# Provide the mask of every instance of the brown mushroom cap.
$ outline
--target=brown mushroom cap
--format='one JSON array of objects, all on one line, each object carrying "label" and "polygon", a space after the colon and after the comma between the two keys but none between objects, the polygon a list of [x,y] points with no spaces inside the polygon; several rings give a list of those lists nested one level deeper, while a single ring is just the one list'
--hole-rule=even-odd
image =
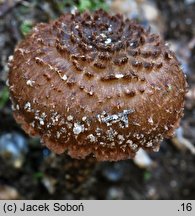
[{"label": "brown mushroom cap", "polygon": [[171,52],[160,37],[145,30],[138,24],[117,14],[112,16],[102,10],[98,10],[92,14],[86,12],[82,14],[77,13],[73,14],[68,13],[48,24],[39,24],[33,30],[15,49],[14,57],[10,64],[9,83],[15,118],[29,135],[39,135],[46,146],[57,154],[65,151],[74,158],[84,158],[91,153],[99,160],[119,160],[133,157],[140,147],[151,151],[158,151],[160,142],[166,137],[171,136],[174,130],[178,125],[183,112],[186,81],[179,64],[173,52]]}]

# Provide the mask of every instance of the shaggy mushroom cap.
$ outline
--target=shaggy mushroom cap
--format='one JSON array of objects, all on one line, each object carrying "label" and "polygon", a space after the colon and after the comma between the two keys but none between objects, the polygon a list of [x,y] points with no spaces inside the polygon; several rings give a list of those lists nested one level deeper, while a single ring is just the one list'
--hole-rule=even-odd
[{"label": "shaggy mushroom cap", "polygon": [[159,35],[153,34],[143,29],[143,27],[119,14],[112,16],[102,10],[99,10],[91,14],[87,12],[81,14],[76,12],[75,14],[67,13],[58,19],[47,24],[38,24],[28,36],[16,47],[13,58],[10,63],[9,84],[15,119],[29,135],[39,135],[46,146],[53,151],[60,154],[65,151],[74,158],[84,158],[91,153],[99,160],[120,160],[134,157],[139,148],[151,151],[158,151],[160,142],[166,137],[170,137],[178,126],[183,112],[186,81],[179,64],[173,52],[171,52]]}]

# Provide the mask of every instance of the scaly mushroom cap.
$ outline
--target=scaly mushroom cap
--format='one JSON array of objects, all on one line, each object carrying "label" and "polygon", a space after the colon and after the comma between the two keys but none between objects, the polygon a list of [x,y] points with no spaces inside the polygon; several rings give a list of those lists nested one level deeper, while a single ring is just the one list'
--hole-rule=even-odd
[{"label": "scaly mushroom cap", "polygon": [[140,147],[151,151],[158,151],[159,145],[163,138],[171,136],[174,130],[178,125],[183,112],[186,81],[179,64],[173,52],[171,52],[160,37],[145,30],[138,24],[120,15],[111,16],[102,10],[98,10],[92,14],[86,12],[82,14],[77,13],[73,14],[68,13],[48,24],[39,24],[33,30],[15,49],[14,57],[10,64],[9,83],[15,118],[29,135],[39,135],[46,146],[57,154],[66,151],[74,158],[84,158],[91,153],[99,160],[119,160],[133,157]]}]

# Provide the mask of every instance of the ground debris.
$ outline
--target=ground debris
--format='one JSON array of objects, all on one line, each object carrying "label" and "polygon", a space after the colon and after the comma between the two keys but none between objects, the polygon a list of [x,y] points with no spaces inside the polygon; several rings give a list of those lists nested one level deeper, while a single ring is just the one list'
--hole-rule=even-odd
[{"label": "ground debris", "polygon": [[13,187],[6,185],[1,185],[0,183],[0,200],[13,200],[20,199],[20,195],[17,190],[18,189],[16,189]]}]

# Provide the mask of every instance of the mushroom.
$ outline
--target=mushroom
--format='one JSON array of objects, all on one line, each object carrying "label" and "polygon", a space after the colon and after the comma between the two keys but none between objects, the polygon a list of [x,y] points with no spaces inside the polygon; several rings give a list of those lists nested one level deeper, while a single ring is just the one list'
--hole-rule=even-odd
[{"label": "mushroom", "polygon": [[121,14],[111,15],[102,10],[98,10],[92,13],[86,12],[81,14],[77,12],[73,14],[67,13],[48,24],[38,24],[33,30],[16,48],[10,64],[9,81],[11,99],[13,103],[14,116],[16,120],[29,135],[39,135],[43,143],[51,150],[58,154],[66,151],[72,158],[84,158],[91,154],[99,160],[117,161],[134,157],[139,148],[155,152],[159,150],[159,143],[166,137],[170,137],[178,126],[183,113],[186,88],[186,82],[185,77],[175,56],[159,35],[151,33],[136,22],[125,18]]}]

